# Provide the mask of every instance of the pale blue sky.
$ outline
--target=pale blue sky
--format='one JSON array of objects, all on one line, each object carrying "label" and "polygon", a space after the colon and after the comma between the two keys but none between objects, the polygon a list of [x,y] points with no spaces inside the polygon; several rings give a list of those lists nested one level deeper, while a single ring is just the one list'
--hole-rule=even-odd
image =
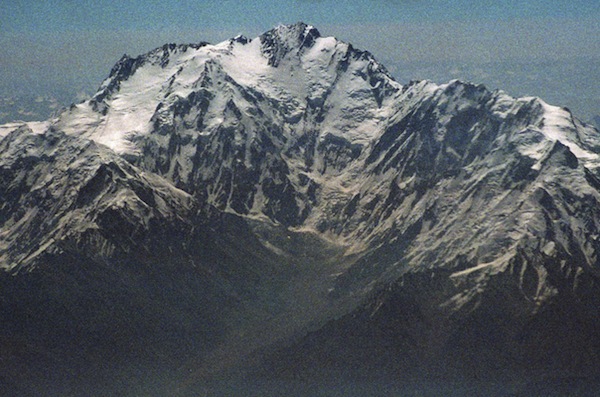
[{"label": "pale blue sky", "polygon": [[69,0],[12,0],[0,2],[0,94],[38,92],[74,98],[77,92],[92,94],[121,54],[137,55],[168,42],[222,41],[240,33],[253,37],[280,23],[303,21],[315,25],[323,35],[332,35],[372,52],[402,82],[415,78],[428,78],[440,82],[454,77],[488,84],[493,88],[502,88],[514,95],[539,95],[556,104],[571,106],[584,118],[600,113],[600,73],[595,66],[600,60],[600,0],[352,0],[230,1],[152,0],[147,1]]},{"label": "pale blue sky", "polygon": [[335,1],[331,0],[249,1],[134,0],[125,1],[101,0],[18,0],[5,2],[1,7],[4,29],[18,31],[53,31],[121,29],[134,30],[170,29],[174,25],[195,29],[203,26],[211,28],[250,27],[266,28],[278,22],[287,22],[297,20],[308,20],[314,24],[342,24],[396,22],[414,22],[444,20],[502,19],[551,17],[580,19],[600,12],[600,3],[595,0],[402,0],[363,0]]}]

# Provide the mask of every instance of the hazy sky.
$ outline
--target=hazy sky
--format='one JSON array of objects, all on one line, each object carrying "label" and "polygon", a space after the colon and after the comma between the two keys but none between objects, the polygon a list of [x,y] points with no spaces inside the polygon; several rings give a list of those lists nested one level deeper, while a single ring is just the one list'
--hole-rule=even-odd
[{"label": "hazy sky", "polygon": [[332,35],[372,52],[402,83],[414,78],[428,78],[438,82],[459,78],[487,84],[493,88],[501,88],[513,95],[539,95],[551,102],[572,107],[585,118],[600,113],[600,36],[600,0],[359,0],[202,1],[180,0],[114,1],[102,0],[7,0],[0,3],[0,94],[37,92],[49,95],[75,96],[78,92],[92,94],[122,54],[137,55],[168,42],[186,43],[204,41],[219,42],[240,33],[253,37],[281,23],[307,22],[314,25],[326,36]]}]

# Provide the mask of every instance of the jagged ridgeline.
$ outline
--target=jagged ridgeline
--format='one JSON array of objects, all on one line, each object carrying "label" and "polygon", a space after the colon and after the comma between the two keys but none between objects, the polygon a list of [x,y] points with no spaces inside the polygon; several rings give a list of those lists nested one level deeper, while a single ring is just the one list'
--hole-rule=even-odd
[{"label": "jagged ridgeline", "polygon": [[421,80],[401,86],[371,54],[332,37],[322,37],[316,28],[300,23],[279,26],[251,40],[242,35],[218,44],[166,45],[139,57],[122,57],[90,100],[74,105],[47,122],[4,125],[0,130],[0,392],[11,395],[244,395],[362,395],[416,392],[435,395],[572,395],[597,390],[600,361],[600,133],[572,116],[568,109],[548,105],[539,98],[518,98],[459,80],[440,85]]}]

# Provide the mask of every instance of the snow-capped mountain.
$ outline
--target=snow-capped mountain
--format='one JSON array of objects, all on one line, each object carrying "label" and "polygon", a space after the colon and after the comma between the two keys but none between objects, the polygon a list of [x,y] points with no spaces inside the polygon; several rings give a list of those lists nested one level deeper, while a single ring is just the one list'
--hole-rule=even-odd
[{"label": "snow-capped mountain", "polygon": [[[92,100],[78,105],[62,115],[55,126],[69,134],[80,134],[108,146],[134,163],[170,179],[178,186],[199,196],[222,209],[245,215],[266,216],[287,225],[301,225],[310,214],[315,189],[323,175],[335,177],[344,167],[344,179],[348,177],[346,168],[370,141],[391,110],[389,103],[400,87],[371,56],[333,38],[322,38],[315,28],[301,24],[293,26],[281,26],[253,40],[240,37],[215,45],[183,46],[167,45],[141,57],[121,59]],[[332,146],[343,146],[343,153],[330,153]]]},{"label": "snow-capped mountain", "polygon": [[[18,380],[1,380],[6,386],[35,394],[83,365],[81,380],[52,393],[67,393],[115,376],[123,383],[103,385],[99,394],[117,392],[169,395],[170,387],[185,393],[204,389],[214,378],[243,369],[262,376],[299,377],[346,373],[384,374],[400,381],[404,374],[454,375],[468,369],[483,378],[497,370],[501,374],[558,371],[591,374],[600,362],[599,307],[600,247],[600,133],[579,121],[566,109],[549,105],[538,98],[513,98],[505,93],[458,80],[441,85],[419,80],[402,86],[368,53],[331,37],[322,37],[314,27],[300,23],[279,26],[252,40],[241,35],[218,44],[166,45],[137,58],[122,57],[92,99],[73,106],[47,122],[0,126],[0,257],[4,346],[20,343],[2,369]],[[113,355],[124,365],[100,370]],[[58,369],[50,378],[40,375],[49,364]],[[14,369],[31,368],[25,375]]]}]

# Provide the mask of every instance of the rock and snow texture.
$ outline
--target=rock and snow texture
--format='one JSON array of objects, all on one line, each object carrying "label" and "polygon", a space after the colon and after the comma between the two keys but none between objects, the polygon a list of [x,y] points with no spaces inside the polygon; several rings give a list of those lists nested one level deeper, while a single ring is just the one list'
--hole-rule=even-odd
[{"label": "rock and snow texture", "polygon": [[[269,338],[288,341],[314,330],[310,339],[299,341],[295,353],[323,351],[333,334],[352,335],[333,344],[343,350],[379,329],[397,329],[374,340],[372,350],[385,352],[389,342],[424,366],[446,353],[450,363],[472,335],[491,334],[462,358],[477,367],[494,348],[505,351],[502,366],[539,356],[537,367],[566,365],[566,353],[552,361],[550,351],[557,346],[575,356],[585,350],[580,364],[600,363],[600,338],[595,332],[600,304],[600,133],[577,120],[566,109],[549,105],[537,98],[513,98],[503,92],[456,80],[440,86],[423,80],[400,86],[370,54],[331,37],[322,37],[314,27],[301,23],[277,27],[252,40],[241,35],[218,44],[166,45],[140,57],[122,57],[92,99],[75,105],[48,122],[0,126],[0,267],[25,286],[24,276],[61,283],[51,268],[78,269],[77,286],[63,298],[80,299],[87,287],[99,292],[111,277],[132,277],[121,285],[133,299],[113,321],[123,321],[139,305],[148,305],[154,292],[165,309],[149,310],[153,319],[169,311],[174,331],[154,332],[156,339],[185,335],[207,358],[197,361],[202,373],[219,372],[211,364],[237,362],[233,357],[266,347],[261,324],[269,324]],[[232,317],[217,327],[194,338],[192,330],[205,320],[215,322],[220,312]],[[555,336],[543,330],[542,321],[564,324]],[[118,339],[123,342],[137,334],[135,324]],[[162,279],[175,294],[157,293]],[[509,355],[521,349],[532,353],[518,359]],[[103,270],[111,273],[99,285],[94,282]],[[586,338],[592,341],[590,350],[577,345]],[[145,291],[140,280],[150,279],[152,287]],[[168,355],[168,348],[156,350],[156,357]],[[30,303],[44,302],[42,291]],[[359,353],[352,349],[340,362]],[[108,288],[118,295],[119,282]],[[213,341],[217,329],[224,334]]]},{"label": "rock and snow texture", "polygon": [[[186,190],[202,196],[219,208],[241,214],[265,215],[287,225],[300,225],[309,216],[317,187],[323,185],[326,194],[338,195],[350,173],[362,151],[377,135],[392,110],[391,104],[400,87],[371,56],[333,38],[322,38],[315,28],[301,24],[292,26],[281,26],[253,40],[238,37],[216,45],[182,46],[167,45],[136,59],[122,57],[94,98],[65,112],[56,123],[56,128],[70,134],[81,135],[106,145],[145,169],[161,174]],[[334,183],[342,185],[341,189],[327,187]],[[323,178],[331,179],[329,184],[320,183]]]}]

